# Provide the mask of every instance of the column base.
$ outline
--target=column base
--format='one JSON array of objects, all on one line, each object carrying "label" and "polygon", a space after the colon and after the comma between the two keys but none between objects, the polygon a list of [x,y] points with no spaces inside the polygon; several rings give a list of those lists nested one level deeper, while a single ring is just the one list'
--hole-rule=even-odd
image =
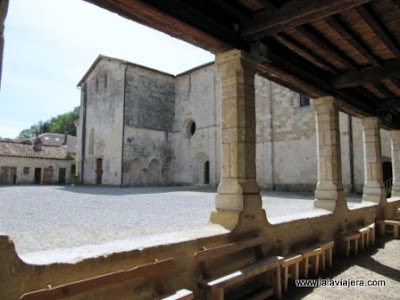
[{"label": "column base", "polygon": [[344,191],[342,190],[316,190],[315,193],[314,206],[315,208],[319,208],[326,209],[332,211],[339,208],[340,207],[346,207],[345,202]]},{"label": "column base", "polygon": [[228,229],[232,230],[240,226],[244,226],[249,229],[266,223],[266,216],[265,212],[262,208],[261,194],[239,195],[234,195],[218,194],[216,197],[216,209],[211,213],[210,222],[212,223],[221,225]]},{"label": "column base", "polygon": [[385,201],[386,199],[386,193],[384,188],[378,187],[368,187],[364,186],[362,198],[363,201],[368,201],[377,203],[381,203]]},{"label": "column base", "polygon": [[400,186],[396,185],[394,185],[392,186],[391,197],[400,197]]}]

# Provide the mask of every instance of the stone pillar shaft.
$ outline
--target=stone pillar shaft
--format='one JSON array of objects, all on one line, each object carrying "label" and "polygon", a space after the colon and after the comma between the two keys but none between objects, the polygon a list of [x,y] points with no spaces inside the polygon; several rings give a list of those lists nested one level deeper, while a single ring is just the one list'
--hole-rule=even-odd
[{"label": "stone pillar shaft", "polygon": [[333,97],[328,96],[319,98],[314,100],[316,113],[317,146],[318,166],[318,182],[316,187],[314,205],[315,207],[328,209],[333,211],[339,202],[345,203],[342,182],[341,155],[339,121],[339,111]]},{"label": "stone pillar shaft", "polygon": [[216,200],[216,209],[211,216],[211,221],[233,228],[239,221],[240,217],[257,219],[262,211],[261,198],[256,180],[256,159],[255,152],[256,148],[255,137],[255,101],[254,78],[257,66],[243,51],[233,50],[216,56],[216,62],[218,70],[221,77],[222,95],[222,115],[221,122],[222,136],[221,159],[221,179]]},{"label": "stone pillar shaft", "polygon": [[391,144],[392,160],[393,182],[391,197],[400,197],[400,130],[393,130],[395,131],[391,131]]},{"label": "stone pillar shaft", "polygon": [[383,181],[381,149],[379,119],[375,117],[370,117],[368,118],[364,118],[362,122],[363,126],[363,137],[364,171],[364,177],[363,200],[377,202],[375,203],[380,203],[385,200],[386,196]]}]

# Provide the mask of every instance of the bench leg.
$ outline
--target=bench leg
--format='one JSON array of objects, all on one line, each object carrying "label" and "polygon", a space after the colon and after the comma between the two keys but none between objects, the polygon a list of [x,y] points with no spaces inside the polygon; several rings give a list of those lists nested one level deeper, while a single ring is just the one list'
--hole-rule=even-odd
[{"label": "bench leg", "polygon": [[364,234],[361,234],[360,239],[361,244],[360,247],[363,252],[364,248]]},{"label": "bench leg", "polygon": [[332,267],[333,265],[333,248],[329,248],[329,255],[328,253],[329,257],[329,267]]},{"label": "bench leg", "polygon": [[346,257],[349,257],[350,253],[350,247],[351,241],[349,240],[350,241],[346,241]]},{"label": "bench leg", "polygon": [[276,276],[275,280],[274,289],[275,296],[279,299],[281,299],[282,292],[281,279],[281,268],[279,265],[276,269]]},{"label": "bench leg", "polygon": [[288,266],[285,266],[284,269],[284,287],[283,287],[285,292],[287,291],[288,287],[288,281],[289,273]]},{"label": "bench leg", "polygon": [[382,221],[382,224],[381,222],[379,227],[380,229],[380,233],[379,231],[380,235],[381,236],[385,236],[385,225]]},{"label": "bench leg", "polygon": [[393,226],[394,228],[394,238],[399,238],[399,226],[395,225]]},{"label": "bench leg", "polygon": [[206,299],[209,300],[223,300],[224,298],[224,290],[222,289],[217,289],[219,290],[211,291],[206,291]]},{"label": "bench leg", "polygon": [[354,242],[354,254],[357,255],[358,253],[358,239],[355,239]]},{"label": "bench leg", "polygon": [[371,242],[374,246],[375,244],[375,228],[371,228]]},{"label": "bench leg", "polygon": [[306,279],[308,278],[309,262],[309,257],[306,257],[304,260],[304,278]]},{"label": "bench leg", "polygon": [[366,246],[369,247],[369,237],[370,233],[369,231],[366,235]]},{"label": "bench leg", "polygon": [[321,260],[322,271],[325,272],[326,268],[326,253],[325,251],[327,250],[323,250],[322,255],[322,262]]},{"label": "bench leg", "polygon": [[316,255],[314,258],[315,263],[314,264],[314,274],[317,275],[319,270],[319,261],[320,255]]},{"label": "bench leg", "polygon": [[295,276],[294,274],[295,279],[299,279],[299,263],[298,261],[295,265]]}]

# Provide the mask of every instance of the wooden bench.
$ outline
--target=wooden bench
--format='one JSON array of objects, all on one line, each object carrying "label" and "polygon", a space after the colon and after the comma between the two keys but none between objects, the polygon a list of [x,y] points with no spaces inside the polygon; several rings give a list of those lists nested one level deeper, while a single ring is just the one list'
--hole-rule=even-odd
[{"label": "wooden bench", "polygon": [[[261,291],[257,291],[254,295],[246,295],[246,299],[264,299],[273,295],[281,299],[281,266],[283,257],[278,256],[264,257],[261,245],[266,242],[264,237],[257,237],[247,240],[228,244],[198,251],[195,254],[195,261],[200,263],[202,274],[202,279],[199,283],[199,287],[205,291],[206,299],[220,300],[224,299],[226,289],[232,286],[262,274],[263,278],[268,278],[267,273],[272,273],[272,282],[267,281],[273,288],[267,287],[263,287]],[[221,273],[215,270],[215,265],[211,266],[209,262],[226,257],[231,254],[236,254],[252,247],[255,254],[255,262],[248,264],[222,274],[214,275],[211,273]],[[229,262],[224,264],[229,267]]]},{"label": "wooden bench", "polygon": [[285,256],[282,262],[283,284],[283,291],[287,292],[288,286],[288,281],[291,277],[295,280],[299,279],[299,272],[300,264],[304,257],[300,254],[290,254],[286,256]]},{"label": "wooden bench", "polygon": [[[393,233],[394,238],[399,238],[399,233],[400,221],[394,220],[380,220],[376,222],[379,224],[380,231],[379,229],[381,237],[382,236],[384,236],[388,233]],[[391,227],[394,230],[390,230]]]},{"label": "wooden bench", "polygon": [[351,249],[353,249],[354,255],[357,255],[358,251],[358,242],[361,236],[359,232],[347,232],[349,233],[345,233],[341,236],[342,248],[344,253],[347,258],[350,254]]},{"label": "wooden bench", "polygon": [[[157,294],[158,295],[164,294],[166,292],[160,281],[160,277],[164,274],[172,271],[176,266],[174,259],[170,258],[164,260],[156,261],[152,263],[141,265],[129,270],[115,272],[74,282],[57,286],[52,288],[44,289],[24,294],[19,298],[22,300],[51,300],[67,298],[72,296],[86,293],[97,290],[101,288],[117,285],[137,278],[149,276],[153,278]],[[193,300],[193,292],[184,289],[161,296],[156,299],[181,300]]]}]

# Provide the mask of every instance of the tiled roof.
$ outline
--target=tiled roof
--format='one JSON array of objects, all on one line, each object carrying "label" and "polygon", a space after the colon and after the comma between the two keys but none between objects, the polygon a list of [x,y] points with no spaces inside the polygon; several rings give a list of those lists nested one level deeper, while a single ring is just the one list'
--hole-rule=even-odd
[{"label": "tiled roof", "polygon": [[16,142],[0,141],[0,156],[15,157],[37,158],[44,159],[49,159],[68,160],[72,158],[68,153],[64,147],[55,146],[43,145],[42,150],[36,152],[33,148],[33,144],[24,143]]},{"label": "tiled roof", "polygon": [[[50,133],[44,133],[39,135],[43,145],[58,146],[63,146],[64,140],[64,134]],[[75,136],[69,135],[68,134],[67,143],[67,151],[70,153],[76,153],[77,151],[77,140]],[[35,138],[31,140],[34,142]]]}]

